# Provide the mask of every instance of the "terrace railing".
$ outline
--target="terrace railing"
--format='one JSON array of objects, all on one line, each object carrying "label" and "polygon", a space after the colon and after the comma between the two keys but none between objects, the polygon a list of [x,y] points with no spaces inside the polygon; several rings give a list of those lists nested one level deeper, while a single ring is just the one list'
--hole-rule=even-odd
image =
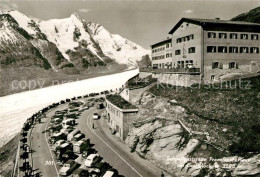
[{"label": "terrace railing", "polygon": [[200,68],[177,68],[161,69],[147,68],[143,68],[138,70],[141,72],[145,72],[160,73],[200,73]]}]

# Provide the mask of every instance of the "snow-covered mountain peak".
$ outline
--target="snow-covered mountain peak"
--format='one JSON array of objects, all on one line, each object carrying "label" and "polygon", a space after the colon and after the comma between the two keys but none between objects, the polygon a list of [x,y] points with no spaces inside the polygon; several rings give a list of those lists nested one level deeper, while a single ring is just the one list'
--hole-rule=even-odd
[{"label": "snow-covered mountain peak", "polygon": [[88,30],[93,39],[94,39],[96,43],[98,43],[103,53],[111,58],[115,59],[118,63],[127,64],[131,63],[135,63],[137,61],[141,60],[142,56],[146,55],[150,53],[149,50],[145,50],[140,46],[124,38],[117,34],[112,34],[102,26],[96,23],[91,22],[87,24]]},{"label": "snow-covered mountain peak", "polygon": [[25,15],[21,13],[20,12],[15,10],[10,10],[12,11],[5,12],[9,14],[14,18],[21,28],[23,28],[28,34],[32,35],[36,35],[36,34],[38,31],[37,26],[35,22]]},{"label": "snow-covered mountain peak", "polygon": [[[19,42],[22,37],[38,49],[43,53],[46,58],[50,57],[47,50],[54,49],[51,51],[55,52],[55,48],[57,48],[56,53],[51,55],[61,58],[65,58],[75,66],[77,65],[84,66],[85,69],[89,66],[96,66],[97,63],[101,65],[112,59],[117,63],[124,64],[134,63],[142,58],[142,56],[146,55],[150,52],[138,45],[124,38],[117,34],[112,34],[100,24],[91,22],[87,23],[76,14],[73,14],[66,18],[60,19],[52,19],[45,21],[34,20],[17,11],[7,11],[1,16],[2,27],[10,27],[10,31],[2,34],[3,40],[7,41],[11,40],[13,42]],[[21,37],[16,38],[17,34]],[[56,47],[49,47],[54,45]],[[56,64],[60,62],[57,60]]]},{"label": "snow-covered mountain peak", "polygon": [[93,53],[97,55],[97,53],[93,47],[91,46],[92,44],[91,38],[88,32],[85,30],[83,22],[77,15],[73,14],[68,18],[62,19],[56,19],[45,21],[40,22],[40,27],[41,31],[45,33],[49,41],[55,43],[63,55],[66,59],[70,60],[70,58],[66,52],[69,50],[74,51],[77,46],[78,48],[80,42],[84,40],[88,45],[88,49]]},{"label": "snow-covered mountain peak", "polygon": [[81,20],[78,14],[76,13],[74,13],[70,15],[70,18],[73,19],[77,19],[81,21]]}]

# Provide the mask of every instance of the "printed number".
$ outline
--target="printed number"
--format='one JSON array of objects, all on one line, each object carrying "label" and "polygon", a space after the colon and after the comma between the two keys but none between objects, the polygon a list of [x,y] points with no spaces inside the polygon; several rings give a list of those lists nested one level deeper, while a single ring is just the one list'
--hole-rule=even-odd
[{"label": "printed number", "polygon": [[46,165],[54,165],[54,161],[47,161],[46,159],[45,164]]},{"label": "printed number", "polygon": [[235,164],[223,164],[223,168],[229,169],[233,169],[237,167],[236,166]]}]

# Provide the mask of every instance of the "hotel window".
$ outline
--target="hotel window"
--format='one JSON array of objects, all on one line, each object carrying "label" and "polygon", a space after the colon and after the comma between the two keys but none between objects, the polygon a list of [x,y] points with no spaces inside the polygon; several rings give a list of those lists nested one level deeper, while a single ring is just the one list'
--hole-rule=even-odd
[{"label": "hotel window", "polygon": [[186,41],[186,37],[182,37],[182,42],[185,42]]},{"label": "hotel window", "polygon": [[215,75],[211,75],[211,80],[215,80]]},{"label": "hotel window", "polygon": [[170,53],[170,57],[172,57],[172,53]]},{"label": "hotel window", "polygon": [[241,34],[240,37],[242,39],[248,39],[248,34]]},{"label": "hotel window", "polygon": [[166,48],[169,48],[169,44],[168,45],[167,43]]},{"label": "hotel window", "polygon": [[233,69],[237,68],[238,70],[238,64],[237,64],[234,62],[230,62],[229,65],[229,69]]},{"label": "hotel window", "polygon": [[219,33],[219,38],[224,39],[228,38],[227,37],[227,34],[225,33]]},{"label": "hotel window", "polygon": [[229,47],[229,53],[238,53],[238,47]]},{"label": "hotel window", "polygon": [[195,47],[191,47],[188,49],[188,53],[195,53]]},{"label": "hotel window", "polygon": [[237,34],[235,33],[230,33],[230,39],[237,39]]},{"label": "hotel window", "polygon": [[175,55],[180,55],[181,54],[181,50],[175,50]]},{"label": "hotel window", "polygon": [[158,68],[158,64],[153,64],[153,68],[157,68],[156,69]]},{"label": "hotel window", "polygon": [[167,59],[169,57],[169,53],[167,53],[166,56]]},{"label": "hotel window", "polygon": [[212,65],[212,69],[220,68],[219,67],[219,62],[213,62]]},{"label": "hotel window", "polygon": [[252,40],[258,40],[258,35],[256,34],[252,34],[251,37]]},{"label": "hotel window", "polygon": [[181,38],[177,38],[176,41],[176,43],[181,43]]},{"label": "hotel window", "polygon": [[240,47],[240,53],[249,53],[248,48],[249,47]]},{"label": "hotel window", "polygon": [[227,47],[223,46],[219,46],[218,49],[218,53],[227,53]]},{"label": "hotel window", "polygon": [[216,53],[216,46],[207,46],[207,52],[210,53]]},{"label": "hotel window", "polygon": [[259,53],[259,48],[257,47],[251,47],[250,49],[250,53]]},{"label": "hotel window", "polygon": [[190,40],[190,36],[186,36],[186,40],[189,41]]},{"label": "hotel window", "polygon": [[192,68],[193,66],[193,60],[186,60],[186,67],[188,68]]},{"label": "hotel window", "polygon": [[194,35],[192,34],[188,36],[190,36],[190,39],[194,39]]},{"label": "hotel window", "polygon": [[216,38],[216,33],[212,32],[208,32],[208,38]]}]

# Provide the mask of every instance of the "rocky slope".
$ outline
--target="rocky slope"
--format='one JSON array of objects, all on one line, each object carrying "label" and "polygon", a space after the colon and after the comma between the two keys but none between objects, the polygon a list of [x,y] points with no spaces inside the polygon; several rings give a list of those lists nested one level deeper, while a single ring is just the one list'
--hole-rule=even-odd
[{"label": "rocky slope", "polygon": [[244,81],[250,82],[250,89],[234,87],[234,84],[231,89],[220,90],[205,88],[188,88],[160,86],[156,85],[144,93],[139,101],[135,101],[139,108],[139,112],[131,124],[129,133],[126,141],[130,148],[135,151],[142,157],[154,162],[159,166],[175,176],[241,176],[260,176],[260,163],[259,138],[260,132],[259,130],[260,94],[259,90],[260,76],[240,81]]}]

